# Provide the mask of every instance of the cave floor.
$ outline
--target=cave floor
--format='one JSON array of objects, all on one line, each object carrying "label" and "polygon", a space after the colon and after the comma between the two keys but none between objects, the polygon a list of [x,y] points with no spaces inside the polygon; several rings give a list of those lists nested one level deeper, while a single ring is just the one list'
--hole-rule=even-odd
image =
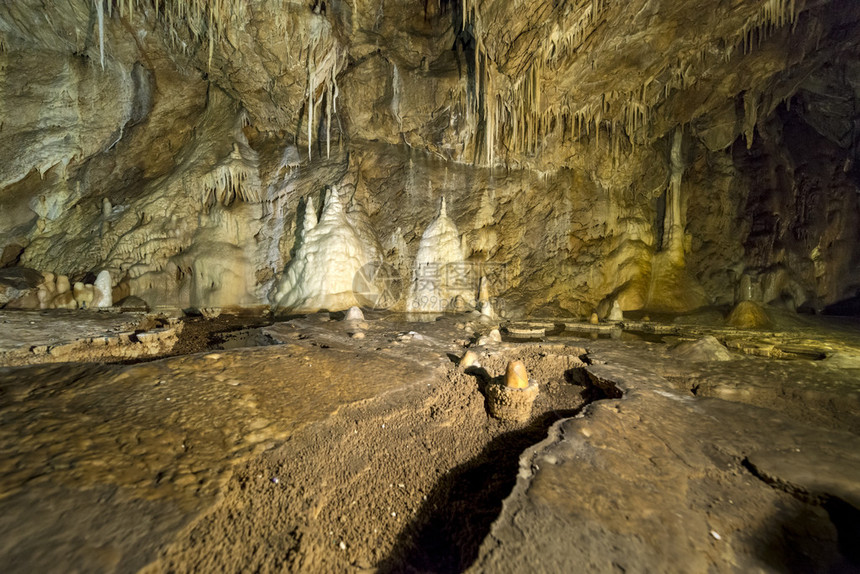
[{"label": "cave floor", "polygon": [[[543,319],[517,323],[518,328],[545,326],[549,336],[476,346],[472,341],[495,325],[470,315],[414,318],[375,312],[359,323],[322,313],[277,322],[261,317],[173,318],[141,314],[0,311],[0,458],[0,560],[6,572],[426,571],[858,571],[860,562],[856,547],[860,525],[860,328],[854,323],[791,316],[769,331],[725,329],[715,313],[662,322],[627,321],[624,326],[591,326]],[[483,387],[496,381],[511,359],[522,359],[541,391],[528,424],[504,423],[486,416]],[[678,354],[675,344],[712,334],[732,351],[729,360]],[[455,364],[470,343],[483,367],[465,372]]]}]

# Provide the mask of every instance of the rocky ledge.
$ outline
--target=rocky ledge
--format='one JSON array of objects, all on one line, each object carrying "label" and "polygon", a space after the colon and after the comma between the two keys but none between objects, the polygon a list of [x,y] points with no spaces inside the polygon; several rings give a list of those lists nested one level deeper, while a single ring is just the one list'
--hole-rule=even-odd
[{"label": "rocky ledge", "polygon": [[517,482],[470,572],[560,571],[625,572],[778,571],[830,572],[857,571],[860,565],[857,547],[860,501],[860,437],[852,433],[822,429],[797,422],[794,417],[744,404],[683,394],[659,373],[662,359],[633,350],[623,352],[598,342],[591,345],[590,364],[584,369],[589,384],[606,398],[590,404],[580,415],[554,424],[547,439],[524,452]]}]

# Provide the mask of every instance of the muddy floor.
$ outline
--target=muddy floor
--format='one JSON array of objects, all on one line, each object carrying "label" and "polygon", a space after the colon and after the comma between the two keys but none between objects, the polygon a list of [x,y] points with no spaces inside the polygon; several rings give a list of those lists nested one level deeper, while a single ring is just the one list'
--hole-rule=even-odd
[{"label": "muddy floor", "polygon": [[[39,364],[0,367],[0,558],[9,572],[280,572],[412,572],[517,571],[506,566],[540,548],[535,537],[550,540],[532,525],[517,537],[518,556],[499,560],[498,545],[514,504],[530,491],[561,508],[575,500],[608,525],[618,518],[617,511],[582,500],[590,474],[545,489],[543,474],[523,465],[527,454],[567,421],[589,421],[595,405],[619,403],[649,419],[662,409],[667,427],[676,401],[660,406],[636,402],[640,392],[623,384],[601,385],[593,372],[603,363],[629,363],[647,374],[623,374],[654,393],[674,393],[702,409],[713,402],[786,415],[805,429],[800,438],[826,433],[857,438],[860,371],[853,364],[860,351],[850,326],[824,330],[808,326],[757,334],[705,328],[700,324],[639,326],[624,337],[553,328],[527,340],[479,341],[498,325],[470,316],[424,317],[424,323],[382,314],[345,322],[340,314],[319,314],[275,322],[263,316],[171,321],[159,317],[111,318],[108,324],[79,325],[65,340],[71,352],[37,357]],[[828,495],[844,504],[847,524],[836,525],[823,508],[827,497],[804,502],[764,484],[743,465],[743,456],[710,459],[695,471],[709,477],[709,493],[684,502],[692,514],[676,527],[682,532],[721,498],[743,500],[745,510],[728,521],[738,530],[762,522],[776,506],[810,513],[809,527],[772,544],[769,560],[754,560],[744,541],[728,552],[692,544],[679,561],[710,555],[708,569],[731,572],[742,565],[782,572],[796,537],[812,533],[823,550],[803,564],[820,571],[850,571],[860,567],[843,543],[855,527],[853,491],[860,483],[849,456],[829,451],[832,459],[848,461],[837,472],[850,495]],[[521,360],[541,390],[528,423],[505,423],[487,416],[485,388],[499,382],[510,360]],[[659,464],[650,442],[621,456],[657,494],[637,506],[645,517],[684,481],[648,476]],[[120,331],[136,334],[126,345],[145,343],[147,332],[175,329],[175,340],[130,357],[112,352],[99,361],[93,341]],[[692,361],[680,358],[678,344],[716,334],[730,359],[718,362],[706,349]],[[39,322],[59,319],[11,316],[31,330],[26,349],[51,346],[39,339]],[[464,370],[456,364],[467,347],[476,351],[481,367]],[[743,348],[794,350],[790,361],[747,352]],[[634,514],[623,530],[652,529],[647,520]],[[647,557],[647,550],[632,545],[626,558]],[[679,437],[694,437],[695,421],[688,430],[675,429]],[[718,427],[744,426],[719,410],[727,420]],[[625,476],[623,466],[602,478]],[[737,420],[760,416],[744,409]],[[605,464],[591,452],[588,464]],[[532,516],[524,506],[522,525]],[[641,457],[652,465],[633,464]]]}]

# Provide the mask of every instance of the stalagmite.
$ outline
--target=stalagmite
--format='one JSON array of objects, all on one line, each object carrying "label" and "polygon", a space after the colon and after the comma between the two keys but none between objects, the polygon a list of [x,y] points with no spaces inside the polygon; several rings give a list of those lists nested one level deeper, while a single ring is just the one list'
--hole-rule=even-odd
[{"label": "stalagmite", "polygon": [[524,364],[520,361],[510,361],[507,366],[503,384],[496,383],[488,385],[486,389],[488,410],[490,415],[502,421],[519,422],[530,420],[533,404],[540,390],[536,382],[530,381]]},{"label": "stalagmite", "polygon": [[458,294],[470,298],[474,292],[468,286],[457,280],[462,270],[464,260],[460,236],[455,223],[448,215],[446,201],[442,196],[437,217],[428,226],[419,242],[407,306],[408,310],[418,312],[443,312]]},{"label": "stalagmite", "polygon": [[273,306],[278,310],[315,311],[321,308],[332,310],[342,310],[360,304],[353,289],[355,279],[364,266],[379,259],[380,255],[376,246],[359,232],[345,212],[337,188],[331,187],[322,216],[314,226],[313,203],[308,201],[305,217],[305,226],[302,231],[301,242],[272,295]]},{"label": "stalagmite", "polygon": [[65,292],[57,294],[53,299],[49,307],[55,309],[68,309],[72,310],[77,308],[77,302],[75,299],[74,294],[70,291],[65,291]]},{"label": "stalagmite", "polygon": [[316,209],[314,205],[313,199],[311,196],[307,196],[305,200],[305,205],[302,232],[302,238],[306,237],[311,230],[315,228],[318,222],[317,218]]},{"label": "stalagmite", "polygon": [[357,306],[353,306],[348,309],[344,318],[345,321],[363,321],[365,318],[363,313],[361,309]]},{"label": "stalagmite", "polygon": [[622,310],[617,300],[614,300],[608,318],[609,321],[614,322],[620,322],[624,319]]},{"label": "stalagmite", "polygon": [[78,308],[85,309],[89,309],[92,305],[94,294],[94,290],[92,285],[88,285],[81,282],[75,282],[73,289],[73,294]]},{"label": "stalagmite", "polygon": [[509,388],[518,389],[523,389],[528,387],[529,383],[528,375],[525,366],[522,361],[510,361],[507,366],[505,376],[505,386]]},{"label": "stalagmite", "polygon": [[94,307],[101,308],[111,307],[113,305],[112,296],[112,282],[110,274],[107,270],[102,270],[98,274],[94,284],[95,292],[92,304]]},{"label": "stalagmite", "polygon": [[58,275],[56,283],[56,294],[63,294],[69,292],[71,288],[70,282],[68,276],[64,275]]}]

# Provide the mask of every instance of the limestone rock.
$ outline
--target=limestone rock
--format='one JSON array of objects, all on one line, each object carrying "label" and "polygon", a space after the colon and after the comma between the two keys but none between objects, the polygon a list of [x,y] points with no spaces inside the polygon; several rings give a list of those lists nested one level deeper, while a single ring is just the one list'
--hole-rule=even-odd
[{"label": "limestone rock", "polygon": [[132,295],[124,298],[118,302],[116,306],[122,311],[143,312],[149,311],[149,307],[146,302],[138,297]]},{"label": "limestone rock", "polygon": [[480,366],[479,357],[474,351],[469,350],[464,353],[458,364],[461,368],[466,369],[473,366],[478,367]]},{"label": "limestone rock", "polygon": [[701,362],[710,361],[729,361],[733,359],[731,354],[726,347],[719,342],[714,336],[707,336],[695,341],[682,342],[671,349],[672,355],[681,360]]},{"label": "limestone rock", "polygon": [[[812,569],[824,564],[836,570],[848,569],[851,554],[821,501],[837,499],[853,509],[857,506],[860,464],[860,440],[854,433],[805,425],[784,414],[731,401],[686,396],[639,364],[640,358],[625,364],[587,366],[590,383],[618,397],[590,404],[583,416],[566,419],[551,427],[548,438],[522,454],[517,482],[468,572],[564,571],[588,562],[592,571],[611,572],[618,569],[642,571],[683,571],[792,569],[800,559]],[[778,533],[764,554],[760,539],[737,536],[739,531],[773,519],[772,505],[778,505],[800,521],[799,531],[810,534],[788,540]],[[608,511],[607,505],[625,509],[623,513]],[[646,494],[640,485],[651,484]],[[802,498],[788,493],[808,493]]]},{"label": "limestone rock", "polygon": [[33,296],[29,300],[35,301],[36,307],[38,309],[38,299],[32,299],[37,296],[38,288],[42,281],[42,277],[39,272],[31,269],[19,267],[14,267],[0,270],[0,307],[32,294]]}]

